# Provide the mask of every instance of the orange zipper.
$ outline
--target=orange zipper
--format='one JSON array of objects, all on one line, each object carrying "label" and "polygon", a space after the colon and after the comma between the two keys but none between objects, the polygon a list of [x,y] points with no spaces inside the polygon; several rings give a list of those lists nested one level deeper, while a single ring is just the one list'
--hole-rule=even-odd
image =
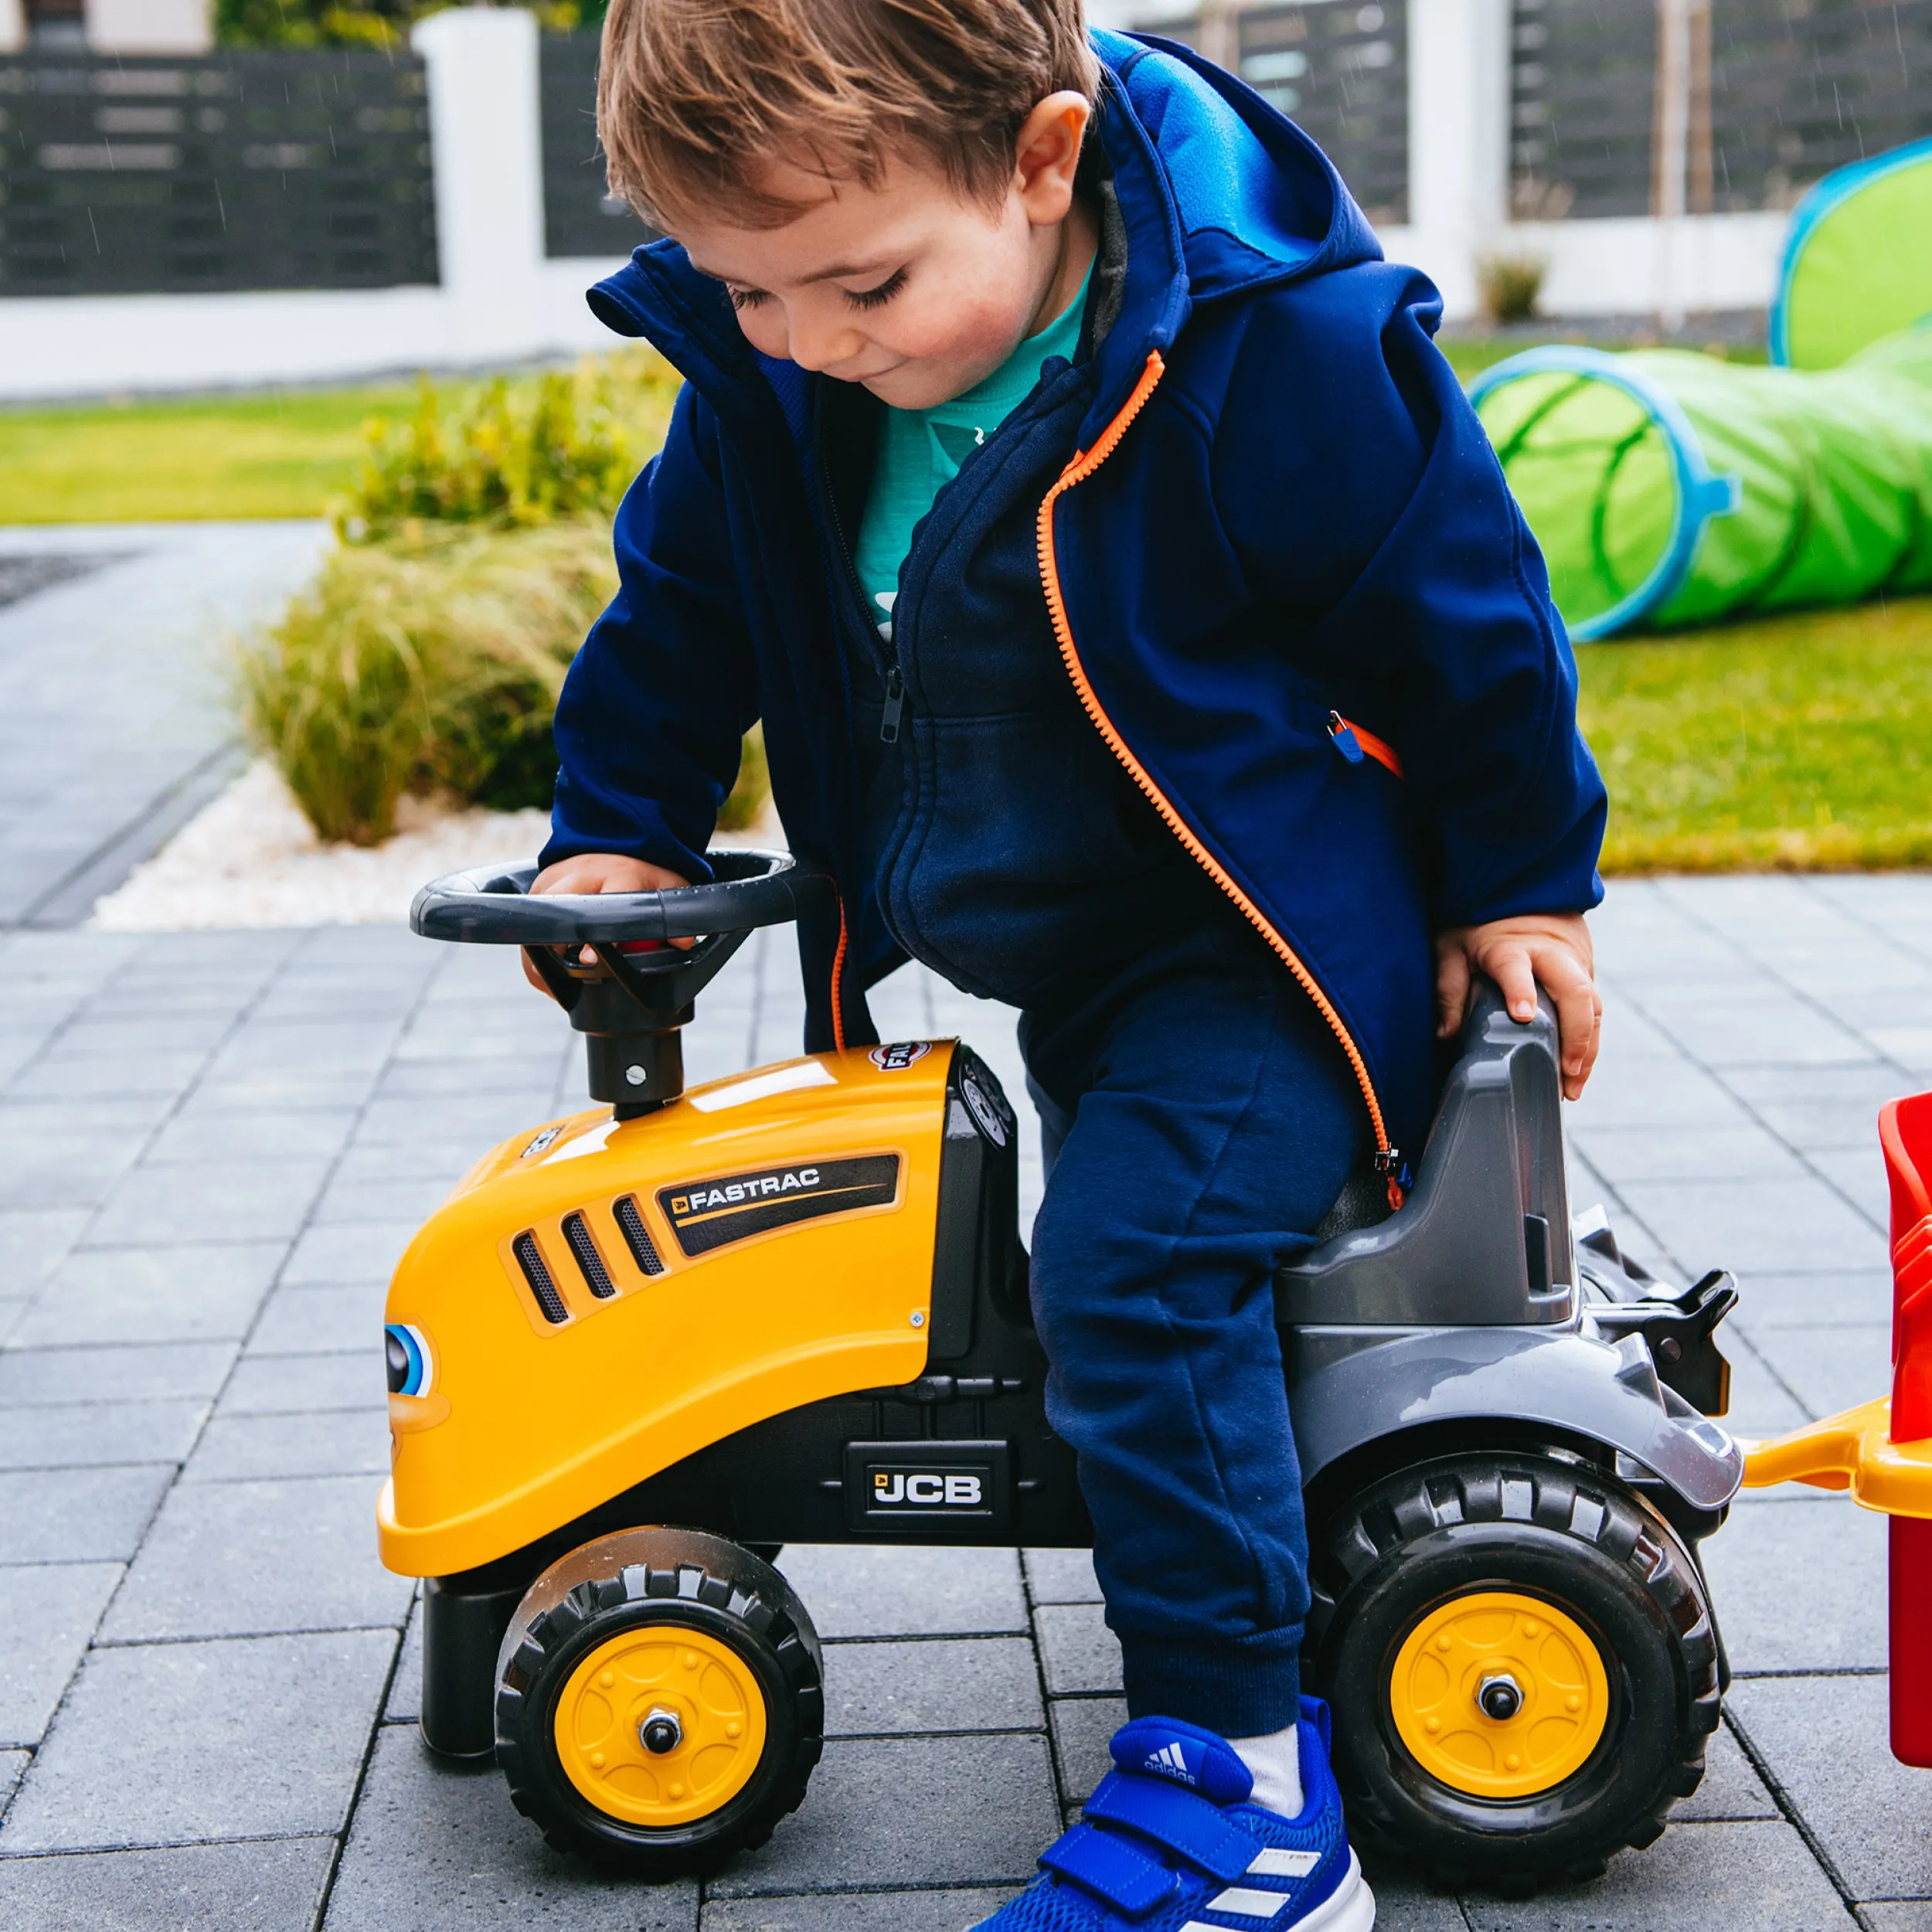
[{"label": "orange zipper", "polygon": [[848,930],[842,893],[838,900],[840,918],[840,932],[831,972],[831,1001],[835,1050],[842,1053],[846,1049],[842,1012],[842,970],[848,947]]},{"label": "orange zipper", "polygon": [[1090,451],[1077,453],[1043,500],[1036,523],[1039,566],[1052,622],[1062,657],[1084,709],[1117,757],[1182,843],[1257,930],[1315,1004],[1344,1049],[1362,1092],[1376,1142],[1376,1168],[1386,1176],[1391,1208],[1401,1207],[1406,1192],[1397,1177],[1400,1156],[1390,1144],[1377,1094],[1362,1053],[1338,1013],[1297,954],[1189,828],[1131,751],[1105,711],[1087,676],[1073,635],[1057,569],[1053,526],[1054,505],[1061,495],[1093,474],[1112,454],[1165,374],[1164,361],[1152,352],[1132,393]]}]

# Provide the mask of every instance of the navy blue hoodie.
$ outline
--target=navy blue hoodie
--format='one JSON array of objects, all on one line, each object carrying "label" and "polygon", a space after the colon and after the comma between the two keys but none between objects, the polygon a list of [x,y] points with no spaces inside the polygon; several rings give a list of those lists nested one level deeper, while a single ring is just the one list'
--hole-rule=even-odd
[{"label": "navy blue hoodie", "polygon": [[[1096,32],[1106,77],[1096,124],[1124,236],[1125,270],[1108,327],[1073,376],[1087,387],[1063,468],[1039,507],[1033,562],[1065,671],[1091,723],[1185,850],[1255,927],[1323,1012],[1352,1063],[1384,1164],[1397,1171],[1418,1151],[1433,1100],[1431,930],[1522,913],[1581,911],[1597,903],[1605,794],[1575,722],[1576,671],[1540,558],[1477,420],[1432,339],[1440,302],[1425,277],[1385,262],[1366,220],[1313,142],[1235,78],[1166,43]],[[746,730],[762,717],[776,803],[793,849],[839,882],[841,912],[801,927],[809,1051],[875,1041],[863,991],[903,960],[870,886],[862,781],[828,525],[818,378],[749,346],[724,291],[664,240],[590,292],[593,309],[617,332],[649,338],[685,377],[664,448],[627,494],[615,526],[621,587],[570,670],[556,718],[560,770],[547,862],[586,851],[626,853],[696,877]]]}]

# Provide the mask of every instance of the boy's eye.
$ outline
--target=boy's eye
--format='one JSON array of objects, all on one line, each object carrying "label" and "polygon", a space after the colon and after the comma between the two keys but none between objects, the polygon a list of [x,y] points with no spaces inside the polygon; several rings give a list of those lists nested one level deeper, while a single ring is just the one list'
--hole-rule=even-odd
[{"label": "boy's eye", "polygon": [[902,267],[885,281],[872,289],[861,291],[845,291],[849,304],[863,311],[876,308],[891,301],[903,287],[907,279],[907,270]]},{"label": "boy's eye", "polygon": [[769,293],[760,289],[736,287],[726,284],[726,292],[734,309],[740,311],[760,305],[770,300]]}]

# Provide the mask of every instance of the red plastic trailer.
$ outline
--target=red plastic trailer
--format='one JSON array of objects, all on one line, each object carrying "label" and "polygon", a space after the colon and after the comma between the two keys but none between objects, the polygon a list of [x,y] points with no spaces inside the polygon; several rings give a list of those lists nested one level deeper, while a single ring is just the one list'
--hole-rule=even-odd
[{"label": "red plastic trailer", "polygon": [[1886,1103],[1878,1124],[1889,1180],[1891,1249],[1894,1280],[1893,1393],[1783,1437],[1747,1446],[1746,1486],[1764,1488],[1791,1480],[1851,1492],[1855,1502],[1889,1516],[1890,1712],[1892,1752],[1905,1764],[1932,1769],[1932,1093]]}]

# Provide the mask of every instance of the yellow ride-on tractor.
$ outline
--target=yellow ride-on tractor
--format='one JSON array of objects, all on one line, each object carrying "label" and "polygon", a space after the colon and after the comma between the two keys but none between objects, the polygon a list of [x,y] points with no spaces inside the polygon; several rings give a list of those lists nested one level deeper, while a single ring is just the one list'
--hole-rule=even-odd
[{"label": "yellow ride-on tractor", "polygon": [[[789,921],[832,887],[781,854],[714,852],[715,882],[665,893],[532,897],[530,871],[455,876],[423,889],[413,922],[430,938],[526,947],[588,1047],[593,1110],[529,1128],[487,1155],[417,1235],[396,1270],[386,1314],[393,1470],[378,1511],[383,1561],[424,1582],[423,1735],[436,1751],[498,1759],[516,1801],[556,1844],[655,1876],[710,1866],[760,1842],[803,1798],[824,1734],[823,1658],[808,1611],[773,1563],[787,1542],[1083,1546],[1091,1539],[1071,1452],[1049,1425],[1016,1209],[1018,1121],[995,1077],[964,1045],[923,1039],[809,1056],[685,1090],[679,1038],[696,998],[753,928]],[[1611,1851],[1655,1837],[1672,1802],[1697,1784],[1726,1672],[1696,1548],[1723,1520],[1743,1465],[1720,1424],[1729,1373],[1712,1337],[1735,1291],[1720,1273],[1675,1294],[1622,1259],[1607,1227],[1568,1214],[1552,1019],[1514,1025],[1489,992],[1471,1012],[1411,1195],[1393,1216],[1374,1176],[1344,1191],[1312,1251],[1277,1278],[1277,1307],[1309,1515],[1314,1597],[1304,1674],[1336,1709],[1338,1771],[1357,1837],[1415,1859],[1438,1878],[1521,1882],[1598,1871]]]}]

